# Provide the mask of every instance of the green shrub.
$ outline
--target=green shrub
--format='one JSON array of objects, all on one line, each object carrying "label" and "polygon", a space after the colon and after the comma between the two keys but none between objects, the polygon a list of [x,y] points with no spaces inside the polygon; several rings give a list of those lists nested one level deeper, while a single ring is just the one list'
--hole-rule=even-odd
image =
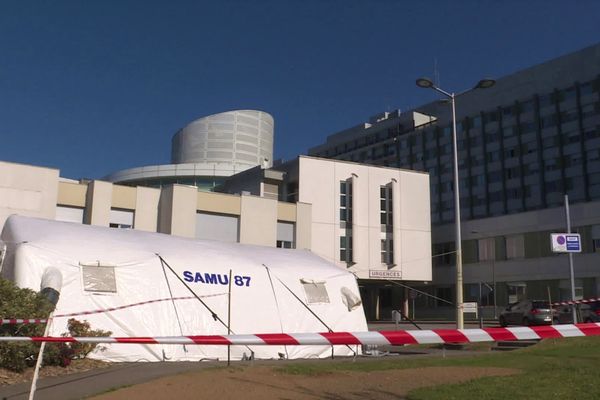
[{"label": "green shrub", "polygon": [[[102,337],[109,336],[113,333],[111,331],[95,330],[91,329],[89,322],[85,321],[82,322],[72,318],[68,320],[68,326],[69,334],[63,334],[63,336],[82,337]],[[84,358],[91,352],[97,348],[98,344],[94,343],[84,343],[74,342],[65,344],[68,349],[67,353],[70,353],[72,359],[77,359]]]},{"label": "green shrub", "polygon": [[[46,318],[52,310],[52,304],[46,300],[43,296],[29,289],[22,289],[17,287],[10,281],[0,278],[0,318]],[[22,371],[35,360],[40,345],[32,342],[0,342],[0,367],[18,372]],[[8,324],[6,325],[0,325],[0,336],[42,336],[46,325],[40,324],[20,324],[14,325]]]},{"label": "green shrub", "polygon": [[[0,278],[0,318],[47,318],[53,307],[51,303],[47,301],[45,297],[31,290],[18,288],[10,281]],[[40,343],[26,342],[0,342],[0,368],[5,368],[17,372],[21,372],[26,368],[34,365],[39,351]],[[84,358],[98,346],[93,343],[48,343],[45,348],[44,355],[44,365],[68,366],[73,359]],[[44,336],[45,324],[18,324],[16,325],[0,325],[0,336]],[[89,337],[110,336],[113,332],[91,329],[89,322],[85,321],[81,322],[73,318],[68,320],[67,326],[69,333],[62,336]]]}]

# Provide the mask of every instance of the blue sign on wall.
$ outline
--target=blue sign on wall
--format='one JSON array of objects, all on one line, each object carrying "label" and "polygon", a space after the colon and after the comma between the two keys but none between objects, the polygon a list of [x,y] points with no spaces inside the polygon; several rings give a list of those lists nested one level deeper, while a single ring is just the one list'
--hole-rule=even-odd
[{"label": "blue sign on wall", "polygon": [[552,251],[562,253],[581,252],[581,239],[579,234],[559,233],[551,234]]}]

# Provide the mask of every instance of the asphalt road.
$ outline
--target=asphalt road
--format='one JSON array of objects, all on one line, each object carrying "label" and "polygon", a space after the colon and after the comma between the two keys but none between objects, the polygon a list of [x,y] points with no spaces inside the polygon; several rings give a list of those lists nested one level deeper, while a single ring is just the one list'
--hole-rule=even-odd
[{"label": "asphalt road", "polygon": [[[454,322],[434,321],[433,322],[427,321],[417,321],[416,324],[418,327],[408,322],[404,321],[396,325],[395,323],[387,322],[376,322],[368,324],[370,330],[394,330],[398,329],[403,330],[416,330],[420,328],[424,330],[441,329],[456,329],[456,325]],[[464,329],[475,329],[480,328],[480,324],[477,322],[464,322]],[[483,326],[484,328],[493,327],[500,327],[497,321],[484,321]]]}]

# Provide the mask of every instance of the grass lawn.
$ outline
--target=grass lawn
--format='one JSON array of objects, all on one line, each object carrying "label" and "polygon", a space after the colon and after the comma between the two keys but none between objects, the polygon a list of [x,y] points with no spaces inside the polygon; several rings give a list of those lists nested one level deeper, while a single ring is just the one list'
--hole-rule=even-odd
[{"label": "grass lawn", "polygon": [[287,373],[317,375],[339,370],[368,371],[411,368],[433,366],[501,367],[519,369],[523,373],[508,377],[490,377],[473,380],[465,383],[418,389],[410,393],[408,398],[412,400],[421,399],[433,400],[468,399],[486,400],[491,399],[538,399],[542,400],[555,399],[565,400],[570,399],[600,399],[600,337],[583,337],[566,339],[546,340],[530,348],[504,353],[493,353],[467,357],[431,358],[417,359],[387,358],[364,362],[327,364],[301,364],[286,366],[280,370]]}]

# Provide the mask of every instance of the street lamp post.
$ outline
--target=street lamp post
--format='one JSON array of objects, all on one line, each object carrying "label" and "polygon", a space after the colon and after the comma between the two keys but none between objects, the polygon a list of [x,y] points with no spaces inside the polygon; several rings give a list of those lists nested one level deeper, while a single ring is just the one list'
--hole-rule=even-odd
[{"label": "street lamp post", "polygon": [[420,78],[415,81],[418,87],[432,89],[442,94],[451,100],[452,112],[452,129],[454,176],[455,217],[456,242],[456,324],[458,329],[464,329],[464,319],[462,310],[463,304],[463,286],[462,263],[461,226],[460,217],[459,175],[458,170],[457,135],[456,122],[456,117],[455,98],[472,90],[480,88],[483,89],[493,87],[496,80],[488,79],[483,79],[479,81],[475,87],[457,94],[448,92],[438,87],[429,78]]}]

